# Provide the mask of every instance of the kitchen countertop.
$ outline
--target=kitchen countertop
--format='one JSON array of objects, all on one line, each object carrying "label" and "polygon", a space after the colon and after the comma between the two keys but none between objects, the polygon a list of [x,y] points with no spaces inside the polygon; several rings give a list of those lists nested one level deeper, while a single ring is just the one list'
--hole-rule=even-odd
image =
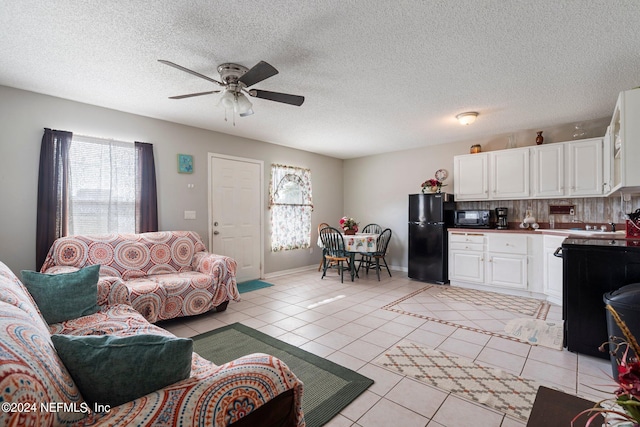
[{"label": "kitchen countertop", "polygon": [[569,237],[596,239],[621,239],[626,240],[626,236],[625,231],[610,232],[604,232],[596,230],[586,230],[558,229],[540,228],[536,230],[530,229],[511,228],[501,230],[493,228],[460,228],[452,227],[447,229],[448,231],[472,233],[509,233],[553,235]]}]

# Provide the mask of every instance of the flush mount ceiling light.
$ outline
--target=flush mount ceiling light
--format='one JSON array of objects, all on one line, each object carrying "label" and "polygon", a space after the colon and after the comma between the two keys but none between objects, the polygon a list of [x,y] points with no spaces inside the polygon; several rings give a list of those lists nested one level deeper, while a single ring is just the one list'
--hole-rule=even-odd
[{"label": "flush mount ceiling light", "polygon": [[477,112],[464,112],[466,113],[461,113],[457,115],[456,116],[457,121],[458,120],[460,124],[465,125],[469,125],[475,122],[477,117],[480,114]]}]

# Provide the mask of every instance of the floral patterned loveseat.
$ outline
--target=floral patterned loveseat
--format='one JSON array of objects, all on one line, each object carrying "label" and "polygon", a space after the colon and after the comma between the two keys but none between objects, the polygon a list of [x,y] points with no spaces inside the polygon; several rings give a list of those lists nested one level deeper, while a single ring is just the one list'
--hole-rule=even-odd
[{"label": "floral patterned loveseat", "polygon": [[[304,427],[305,423],[301,404],[303,385],[283,362],[272,356],[259,353],[248,355],[218,366],[193,353],[190,377],[125,403],[97,413],[85,400],[57,353],[50,334],[60,334],[80,336],[109,334],[119,336],[150,334],[173,336],[169,332],[146,321],[143,316],[127,304],[102,305],[97,313],[58,323],[47,325],[32,297],[22,283],[4,263],[0,262],[0,403],[0,425],[5,426],[171,426],[231,426],[235,427],[266,426]],[[109,287],[114,294],[123,295],[117,288],[125,287],[121,282],[115,282]]]},{"label": "floral patterned loveseat", "polygon": [[[229,257],[207,253],[199,234],[188,231],[164,231],[138,234],[80,235],[59,238],[52,245],[40,271],[51,274],[74,271],[90,265],[101,264],[99,280],[111,283],[123,281],[129,293],[128,298],[132,306],[150,322],[200,314],[204,313],[214,308],[218,311],[224,311],[230,300],[240,301],[236,281],[236,261]],[[126,302],[121,295],[111,294],[110,303]]]}]

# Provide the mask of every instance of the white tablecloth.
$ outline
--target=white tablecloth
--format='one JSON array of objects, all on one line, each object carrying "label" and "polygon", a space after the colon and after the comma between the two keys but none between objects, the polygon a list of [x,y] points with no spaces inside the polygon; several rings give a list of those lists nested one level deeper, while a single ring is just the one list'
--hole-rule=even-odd
[{"label": "white tablecloth", "polygon": [[[347,235],[343,234],[343,237],[345,245],[345,249],[350,252],[372,252],[376,251],[378,234],[358,233],[354,235]],[[318,237],[317,245],[320,247],[323,247],[320,237]]]}]

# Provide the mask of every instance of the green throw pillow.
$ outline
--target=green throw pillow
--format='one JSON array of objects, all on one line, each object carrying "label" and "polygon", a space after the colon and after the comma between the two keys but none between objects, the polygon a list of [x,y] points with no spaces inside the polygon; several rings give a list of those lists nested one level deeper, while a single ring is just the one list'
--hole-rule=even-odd
[{"label": "green throw pillow", "polygon": [[113,407],[133,400],[186,378],[190,376],[193,347],[193,340],[186,338],[181,338],[158,335],[139,335],[120,337],[111,335],[97,336],[74,336],[53,334],[51,338],[58,354],[80,391],[86,402],[91,405],[104,404]]},{"label": "green throw pillow", "polygon": [[21,271],[22,281],[35,301],[43,316],[48,324],[57,323],[96,313],[100,308],[97,304],[97,287],[100,265],[96,264],[71,273],[49,274],[25,270]]}]

